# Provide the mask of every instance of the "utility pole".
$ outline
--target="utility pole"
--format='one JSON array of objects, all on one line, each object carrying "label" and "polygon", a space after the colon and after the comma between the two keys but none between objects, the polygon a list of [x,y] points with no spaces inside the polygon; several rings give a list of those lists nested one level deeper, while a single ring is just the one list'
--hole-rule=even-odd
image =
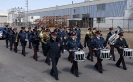
[{"label": "utility pole", "polygon": [[26,22],[27,24],[26,25],[28,28],[28,0],[26,0],[26,4],[27,10],[26,20],[27,18]]}]

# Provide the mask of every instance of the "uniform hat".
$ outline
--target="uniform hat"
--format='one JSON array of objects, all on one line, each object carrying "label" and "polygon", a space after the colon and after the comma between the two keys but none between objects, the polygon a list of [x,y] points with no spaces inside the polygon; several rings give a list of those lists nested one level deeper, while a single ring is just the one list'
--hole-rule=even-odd
[{"label": "uniform hat", "polygon": [[97,31],[94,33],[99,34],[101,33],[101,31]]},{"label": "uniform hat", "polygon": [[54,29],[54,32],[58,32],[58,29]]},{"label": "uniform hat", "polygon": [[55,32],[51,32],[51,35],[56,36],[58,34]]},{"label": "uniform hat", "polygon": [[109,29],[109,30],[113,30],[113,27],[112,27],[110,28]]},{"label": "uniform hat", "polygon": [[5,25],[5,27],[8,27],[8,25]]},{"label": "uniform hat", "polygon": [[21,27],[21,29],[25,29],[25,27]]},{"label": "uniform hat", "polygon": [[76,34],[77,33],[73,32],[72,31],[71,36],[75,36]]},{"label": "uniform hat", "polygon": [[93,30],[96,30],[96,28],[93,28]]},{"label": "uniform hat", "polygon": [[46,29],[45,32],[50,32],[50,29]]},{"label": "uniform hat", "polygon": [[33,28],[33,32],[36,32],[38,30],[34,29]]},{"label": "uniform hat", "polygon": [[88,28],[88,30],[92,30],[92,28]]},{"label": "uniform hat", "polygon": [[36,25],[34,28],[35,29],[37,29]]},{"label": "uniform hat", "polygon": [[117,35],[122,36],[123,36],[123,33],[120,33]]},{"label": "uniform hat", "polygon": [[13,30],[17,30],[17,28],[13,28]]},{"label": "uniform hat", "polygon": [[28,29],[31,29],[31,27],[28,27]]},{"label": "uniform hat", "polygon": [[73,28],[70,28],[69,31],[73,31]]}]

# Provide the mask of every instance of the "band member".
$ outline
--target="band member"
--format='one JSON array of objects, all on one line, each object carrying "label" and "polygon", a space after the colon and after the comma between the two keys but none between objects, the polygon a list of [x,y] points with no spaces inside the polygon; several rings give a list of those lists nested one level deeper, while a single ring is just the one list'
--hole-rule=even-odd
[{"label": "band member", "polygon": [[64,27],[64,31],[67,36],[68,34],[67,27]]},{"label": "band member", "polygon": [[28,35],[26,31],[25,32],[25,27],[22,27],[22,29],[19,33],[19,38],[21,43],[22,49],[22,55],[25,56],[25,47],[27,43],[28,37]]},{"label": "band member", "polygon": [[[45,39],[41,38],[42,50],[43,55],[44,53],[44,44],[43,40]],[[45,30],[42,26],[41,28],[41,32],[39,32],[43,34],[45,31]]]},{"label": "band member", "polygon": [[[73,28],[70,28],[69,30],[68,37],[68,41],[71,40],[71,35],[73,32]],[[70,54],[69,52],[68,61],[70,61],[72,64],[72,59]]]},{"label": "band member", "polygon": [[[112,27],[110,28],[109,29],[110,32],[107,34],[106,41],[106,45],[108,43],[108,39],[114,34],[113,32],[113,28]],[[110,45],[111,50],[110,48],[110,53],[112,56],[114,62],[115,60],[114,49],[114,45]]]},{"label": "band member", "polygon": [[[64,28],[60,27],[60,31],[58,32],[60,39],[61,43],[63,46],[64,34],[65,36]],[[61,50],[63,54],[64,53],[64,49],[62,45]]]},{"label": "band member", "polygon": [[71,73],[75,74],[76,77],[79,77],[78,70],[78,62],[74,60],[74,53],[75,51],[73,50],[78,50],[78,48],[83,49],[83,45],[82,47],[80,40],[79,42],[79,39],[77,39],[76,34],[74,31],[72,34],[71,32],[71,38],[72,36],[71,40],[69,40],[67,45],[67,49],[69,52],[72,59],[72,62]]},{"label": "band member", "polygon": [[48,54],[47,56],[47,51],[48,47],[47,44],[47,40],[49,40],[51,36],[50,34],[50,30],[48,29],[46,29],[45,32],[43,40],[44,45],[43,50],[44,48],[44,56],[46,56],[46,61],[45,61],[49,66],[50,64],[50,59]]},{"label": "band member", "polygon": [[3,31],[3,33],[5,40],[6,44],[6,48],[8,48],[8,34],[9,30],[8,29],[8,25],[5,25],[5,27]]},{"label": "band member", "polygon": [[67,48],[68,36],[67,34],[64,34],[62,45],[63,54],[65,52]]},{"label": "band member", "polygon": [[48,54],[51,59],[52,63],[52,68],[50,74],[51,76],[55,76],[55,79],[58,80],[59,80],[58,76],[58,72],[57,67],[56,67],[59,59],[61,55],[61,51],[60,47],[61,49],[61,44],[59,40],[55,37],[58,35],[54,32],[53,33],[52,31],[50,40],[47,41],[48,50]]},{"label": "band member", "polygon": [[17,48],[19,40],[18,33],[17,32],[17,28],[14,28],[13,31],[13,40],[14,48],[14,52],[17,53]]},{"label": "band member", "polygon": [[[37,32],[38,37],[41,31],[39,29],[38,31],[38,26],[34,27],[34,28]],[[38,45],[37,52],[39,52],[39,47]],[[40,46],[40,43],[39,44]]]},{"label": "band member", "polygon": [[13,43],[13,33],[12,28],[9,28],[8,37],[10,44],[10,51],[12,51]]},{"label": "band member", "polygon": [[94,32],[93,34],[92,28],[87,29],[90,31],[86,33],[88,34],[85,35],[84,47],[86,47],[86,43],[89,49],[89,53],[88,54],[87,59],[92,61],[93,63],[93,51],[91,45],[90,46],[91,41],[94,37]]},{"label": "band member", "polygon": [[91,44],[91,45],[94,51],[95,50],[96,51],[97,61],[97,63],[93,66],[100,72],[98,73],[102,73],[102,59],[100,57],[100,50],[106,47],[106,44],[104,38],[102,38],[100,32],[98,30],[96,33],[96,37],[92,39]]},{"label": "band member", "polygon": [[97,30],[95,26],[93,29],[94,36],[95,35],[96,37],[96,34],[95,34]]},{"label": "band member", "polygon": [[73,28],[70,28],[69,31],[68,36],[68,40],[71,39],[71,33],[73,33]]},{"label": "band member", "polygon": [[128,48],[127,42],[126,41],[123,37],[123,33],[119,33],[119,35],[118,33],[119,37],[116,41],[115,45],[114,45],[117,49],[117,50],[120,55],[120,57],[116,64],[117,67],[120,67],[121,62],[123,66],[124,71],[125,70],[127,70],[123,56],[123,48]]},{"label": "band member", "polygon": [[77,27],[76,25],[75,29],[74,29],[77,35],[77,39],[80,40],[81,38],[81,31],[78,25]]},{"label": "band member", "polygon": [[32,49],[31,43],[32,43],[29,39],[30,39],[32,32],[31,27],[29,27],[27,32],[28,34],[29,45],[29,48]]},{"label": "band member", "polygon": [[37,49],[39,45],[39,38],[37,34],[37,30],[35,29],[33,29],[33,32],[30,39],[32,43],[32,45],[34,49],[34,54],[33,58],[37,61],[38,61],[37,53]]}]

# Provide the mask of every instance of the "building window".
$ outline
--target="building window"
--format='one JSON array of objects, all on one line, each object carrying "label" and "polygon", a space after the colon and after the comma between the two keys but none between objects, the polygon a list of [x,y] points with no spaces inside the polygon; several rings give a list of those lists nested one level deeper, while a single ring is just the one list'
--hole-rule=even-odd
[{"label": "building window", "polygon": [[100,17],[102,18],[97,18],[97,23],[105,23],[105,17]]},{"label": "building window", "polygon": [[98,4],[97,7],[97,11],[104,11],[105,9],[106,4]]},{"label": "building window", "polygon": [[33,19],[33,16],[30,18]]},{"label": "building window", "polygon": [[73,14],[73,18],[79,18],[79,14],[75,14],[74,16]]}]

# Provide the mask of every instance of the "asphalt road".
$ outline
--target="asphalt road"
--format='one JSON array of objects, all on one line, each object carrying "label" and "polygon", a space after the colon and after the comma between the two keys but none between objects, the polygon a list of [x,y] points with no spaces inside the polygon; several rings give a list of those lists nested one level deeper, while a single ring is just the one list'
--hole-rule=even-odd
[{"label": "asphalt road", "polygon": [[[33,50],[26,47],[26,55],[25,57],[21,55],[21,47],[19,43],[18,50],[19,50],[18,53],[13,53],[15,52],[11,51],[5,47],[5,42],[4,40],[0,40],[0,82],[57,82],[53,77],[51,77],[49,73],[50,73],[51,66],[48,66],[45,62],[45,57],[42,55],[41,50],[41,46],[40,48],[40,52],[38,52],[38,61],[35,61],[33,58]],[[115,65],[116,61],[115,62],[111,60],[103,60],[103,70],[104,68],[103,74],[101,74],[93,67],[96,62],[96,58],[94,56],[94,62],[87,60],[84,62],[82,62],[78,63],[79,67],[79,77],[75,77],[74,75],[70,73],[70,69],[72,64],[67,60],[68,54],[66,51],[61,57],[59,60],[58,66],[57,66],[59,73],[59,80],[58,82],[133,82],[133,59],[125,58],[126,63],[127,67],[127,70],[123,70],[121,65],[121,68],[117,68]],[[116,59],[117,61],[119,56],[116,52]],[[86,48],[86,53],[88,53],[87,49]]]}]

